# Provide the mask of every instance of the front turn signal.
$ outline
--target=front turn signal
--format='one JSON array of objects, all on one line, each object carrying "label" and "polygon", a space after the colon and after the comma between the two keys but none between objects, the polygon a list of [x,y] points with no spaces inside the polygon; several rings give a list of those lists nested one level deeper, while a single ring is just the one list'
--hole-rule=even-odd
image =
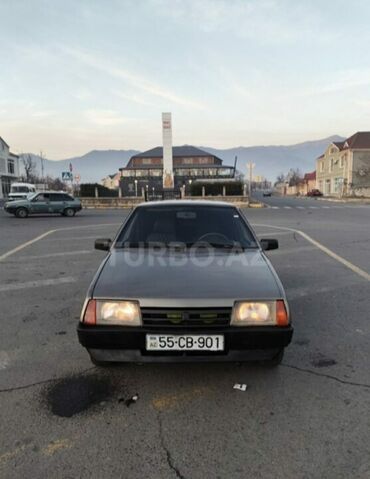
[{"label": "front turn signal", "polygon": [[95,299],[91,299],[88,303],[85,312],[83,320],[84,325],[85,324],[92,325],[96,325],[96,301]]},{"label": "front turn signal", "polygon": [[278,300],[276,303],[276,325],[279,326],[288,326],[289,324],[289,317],[286,309],[285,302],[282,300]]}]

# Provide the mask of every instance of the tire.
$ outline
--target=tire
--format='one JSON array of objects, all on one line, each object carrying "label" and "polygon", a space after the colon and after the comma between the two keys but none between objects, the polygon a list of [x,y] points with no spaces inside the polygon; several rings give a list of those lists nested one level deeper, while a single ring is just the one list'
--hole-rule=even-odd
[{"label": "tire", "polygon": [[63,215],[67,217],[74,217],[76,213],[76,211],[72,208],[67,208],[63,211]]},{"label": "tire", "polygon": [[268,360],[262,361],[263,366],[270,368],[273,368],[279,366],[283,360],[284,354],[285,349],[283,347],[277,354],[270,359]]},{"label": "tire", "polygon": [[16,210],[15,215],[18,218],[27,218],[28,216],[28,210],[26,208],[22,207],[21,207]]}]

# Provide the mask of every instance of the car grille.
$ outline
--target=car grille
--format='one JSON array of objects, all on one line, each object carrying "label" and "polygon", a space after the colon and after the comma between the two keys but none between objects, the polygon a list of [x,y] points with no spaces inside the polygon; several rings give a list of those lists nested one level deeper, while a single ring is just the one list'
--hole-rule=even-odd
[{"label": "car grille", "polygon": [[204,308],[174,309],[170,308],[166,309],[156,308],[142,308],[141,311],[142,315],[143,325],[147,326],[179,328],[186,326],[187,327],[205,327],[210,328],[215,327],[226,326],[230,324],[231,314],[231,308],[212,308],[214,309]]}]

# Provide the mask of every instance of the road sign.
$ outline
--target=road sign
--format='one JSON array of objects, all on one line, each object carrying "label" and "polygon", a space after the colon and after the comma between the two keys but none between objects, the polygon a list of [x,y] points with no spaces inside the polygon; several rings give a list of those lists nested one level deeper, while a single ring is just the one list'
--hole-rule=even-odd
[{"label": "road sign", "polygon": [[73,176],[71,172],[67,171],[68,172],[62,172],[62,181],[71,181],[73,180]]}]

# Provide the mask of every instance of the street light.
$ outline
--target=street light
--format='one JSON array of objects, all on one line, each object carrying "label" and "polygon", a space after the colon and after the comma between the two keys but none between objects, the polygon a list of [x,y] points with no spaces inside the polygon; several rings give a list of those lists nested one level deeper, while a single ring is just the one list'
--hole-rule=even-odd
[{"label": "street light", "polygon": [[137,198],[138,194],[138,190],[137,188],[138,184],[138,180],[136,179],[134,180],[135,186],[135,195]]}]

